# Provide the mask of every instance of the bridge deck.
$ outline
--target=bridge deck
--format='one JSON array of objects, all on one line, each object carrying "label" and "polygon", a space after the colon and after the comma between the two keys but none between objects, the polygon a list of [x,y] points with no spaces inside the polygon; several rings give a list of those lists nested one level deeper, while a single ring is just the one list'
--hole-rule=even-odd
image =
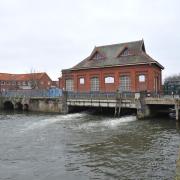
[{"label": "bridge deck", "polygon": [[[111,99],[67,99],[67,105],[72,106],[86,106],[90,107],[88,106],[97,107],[111,107],[115,108],[118,102],[118,101],[114,99],[115,100]],[[121,107],[134,108],[136,108],[136,104],[134,100],[131,100],[125,99],[121,101]]]},{"label": "bridge deck", "polygon": [[163,97],[159,98],[147,97],[149,98],[145,98],[145,103],[148,105],[175,105],[175,104],[180,102],[180,99],[168,98]]}]

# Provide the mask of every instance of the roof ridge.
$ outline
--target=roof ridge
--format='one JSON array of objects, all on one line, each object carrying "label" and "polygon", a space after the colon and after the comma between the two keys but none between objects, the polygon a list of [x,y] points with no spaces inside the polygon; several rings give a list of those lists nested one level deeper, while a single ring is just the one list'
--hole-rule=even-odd
[{"label": "roof ridge", "polygon": [[12,75],[9,73],[0,73],[1,74]]},{"label": "roof ridge", "polygon": [[127,44],[132,43],[142,42],[144,40],[139,40],[135,41],[132,41],[120,43],[116,43],[107,45],[99,46],[95,46],[95,48],[99,48],[103,47],[112,46],[123,44]]},{"label": "roof ridge", "polygon": [[23,75],[36,74],[46,74],[46,72],[39,72],[35,73],[37,72],[27,73],[1,73],[0,71],[0,74],[13,75]]}]

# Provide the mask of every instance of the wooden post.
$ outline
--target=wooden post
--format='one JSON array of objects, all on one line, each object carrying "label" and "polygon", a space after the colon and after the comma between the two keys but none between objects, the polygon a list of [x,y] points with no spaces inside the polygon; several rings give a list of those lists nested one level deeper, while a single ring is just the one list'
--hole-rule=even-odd
[{"label": "wooden post", "polygon": [[179,118],[179,111],[180,110],[176,109],[176,119],[178,122]]},{"label": "wooden post", "polygon": [[63,91],[62,97],[61,102],[62,100],[62,112],[63,114],[67,114],[68,112],[67,98],[67,96],[68,96],[66,91]]},{"label": "wooden post", "polygon": [[175,105],[176,117],[177,122],[179,119],[179,102],[176,98],[175,103]]},{"label": "wooden post", "polygon": [[122,98],[121,94],[119,94],[119,98],[118,109],[118,118],[120,116],[121,110],[121,104]]}]

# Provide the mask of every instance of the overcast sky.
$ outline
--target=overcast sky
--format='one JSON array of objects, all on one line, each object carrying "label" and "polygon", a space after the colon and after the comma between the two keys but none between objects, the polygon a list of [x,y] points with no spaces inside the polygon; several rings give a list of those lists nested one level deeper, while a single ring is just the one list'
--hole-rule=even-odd
[{"label": "overcast sky", "polygon": [[165,68],[163,77],[180,72],[180,0],[153,0],[149,1],[141,0],[0,0],[0,72],[19,73],[28,73],[33,69],[37,71],[46,71],[52,79],[56,80],[60,75],[61,69],[70,68],[89,55],[95,46],[144,39],[147,53],[162,64]]}]

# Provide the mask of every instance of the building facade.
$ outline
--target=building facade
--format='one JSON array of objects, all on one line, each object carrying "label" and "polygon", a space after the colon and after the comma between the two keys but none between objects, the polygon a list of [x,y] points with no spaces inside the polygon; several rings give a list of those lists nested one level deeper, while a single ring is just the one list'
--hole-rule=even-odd
[{"label": "building facade", "polygon": [[25,90],[34,89],[46,89],[50,88],[52,84],[52,80],[50,78],[47,74],[48,73],[42,72],[44,73],[39,73],[21,74],[16,74],[0,73],[0,89],[1,91],[12,90],[17,90],[21,89]]},{"label": "building facade", "polygon": [[62,76],[59,80],[60,87],[67,91],[80,92],[116,92],[117,90],[121,91],[136,92],[142,91],[155,92],[157,93],[161,91],[162,87],[162,75],[161,71],[165,68],[162,65],[150,57],[146,52],[144,42],[142,39],[141,41],[137,41],[118,44],[96,47],[88,57],[70,69],[62,70]]}]

